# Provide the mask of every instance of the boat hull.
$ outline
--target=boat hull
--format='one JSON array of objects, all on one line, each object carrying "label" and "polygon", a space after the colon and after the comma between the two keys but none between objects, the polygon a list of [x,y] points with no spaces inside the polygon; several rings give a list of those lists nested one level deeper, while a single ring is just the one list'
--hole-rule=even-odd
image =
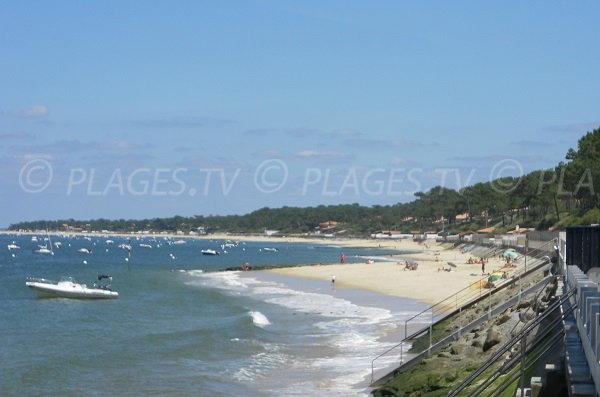
[{"label": "boat hull", "polygon": [[38,294],[39,298],[60,298],[83,299],[114,299],[118,297],[118,292],[104,289],[94,288],[88,288],[80,284],[72,283],[66,283],[52,284],[40,282],[28,281],[25,285]]}]

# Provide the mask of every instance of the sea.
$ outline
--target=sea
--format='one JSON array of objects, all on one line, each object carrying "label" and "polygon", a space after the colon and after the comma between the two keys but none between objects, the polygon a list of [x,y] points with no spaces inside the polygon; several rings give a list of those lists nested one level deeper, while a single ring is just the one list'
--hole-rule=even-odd
[{"label": "sea", "polygon": [[[403,251],[342,247],[328,244],[246,242],[166,238],[162,237],[62,236],[38,235],[36,243],[30,235],[0,235],[0,396],[368,396],[373,359],[399,342],[404,334],[404,321],[426,308],[423,303],[356,290],[337,288],[328,280],[307,280],[280,276],[261,271],[223,271],[247,263],[254,269],[264,266],[292,266],[300,264],[337,263],[342,253],[346,263],[365,262],[365,258],[383,258]],[[112,276],[112,288],[119,292],[118,300],[43,299],[24,286],[28,276],[58,281],[67,276],[91,286],[100,274]],[[378,368],[397,365],[397,355],[376,360]],[[39,245],[53,246],[54,255],[34,253]],[[201,255],[203,249],[213,249],[221,253],[217,256]],[[21,248],[9,250],[8,245],[13,243]]]}]

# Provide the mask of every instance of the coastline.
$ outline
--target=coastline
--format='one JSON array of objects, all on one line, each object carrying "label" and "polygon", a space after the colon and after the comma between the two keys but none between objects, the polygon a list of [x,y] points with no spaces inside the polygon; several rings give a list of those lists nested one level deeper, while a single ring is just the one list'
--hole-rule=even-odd
[{"label": "coastline", "polygon": [[[401,245],[409,240],[378,240],[367,238],[342,238],[326,237],[304,236],[270,236],[255,234],[240,234],[218,233],[202,235],[184,235],[173,233],[151,234],[138,234],[111,232],[107,233],[101,232],[73,232],[49,231],[48,234],[52,236],[104,237],[110,236],[134,239],[159,239],[163,238],[189,240],[218,240],[248,242],[296,243],[305,243],[329,245],[334,245],[361,248],[406,249]],[[0,230],[0,235],[44,235],[47,231],[22,231]]]},{"label": "coastline", "polygon": [[[388,248],[414,251],[415,253],[392,255],[384,260],[379,259],[372,263],[352,263],[287,267],[264,270],[275,274],[329,282],[335,274],[335,288],[353,288],[403,298],[413,299],[430,305],[435,304],[472,285],[479,285],[479,281],[493,271],[501,269],[511,273],[511,269],[502,268],[505,264],[503,260],[498,258],[489,258],[485,265],[485,275],[482,271],[481,264],[468,264],[467,262],[471,255],[458,249],[434,242],[429,242],[421,244],[413,241],[389,242],[380,245],[375,241],[360,241],[374,248]],[[406,260],[418,262],[417,270],[405,270]]]},{"label": "coastline", "polygon": [[[407,239],[329,238],[290,236],[237,235],[222,233],[196,236],[169,234],[85,233],[48,232],[55,236],[103,237],[114,236],[133,239],[158,238],[204,240],[214,240],[273,243],[303,243],[339,246],[342,254],[344,247],[386,249],[411,252],[380,257],[363,258],[365,263],[339,263],[312,265],[307,264],[290,267],[275,268],[255,271],[271,273],[289,277],[308,279],[330,283],[333,275],[336,279],[336,288],[352,288],[386,295],[415,300],[431,305],[443,300],[479,281],[494,270],[504,270],[510,273],[512,269],[502,268],[505,264],[503,260],[498,258],[489,258],[482,273],[481,263],[469,264],[467,262],[471,255],[449,245],[432,241],[418,242]],[[0,231],[2,235],[40,235],[40,232],[28,232]],[[417,270],[405,270],[406,260],[410,262],[416,261],[418,265]],[[375,263],[368,263],[371,258]]]}]

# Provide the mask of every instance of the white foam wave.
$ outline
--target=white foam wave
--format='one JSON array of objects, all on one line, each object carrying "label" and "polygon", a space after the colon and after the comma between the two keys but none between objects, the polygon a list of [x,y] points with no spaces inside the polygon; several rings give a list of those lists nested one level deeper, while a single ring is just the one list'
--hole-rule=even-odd
[{"label": "white foam wave", "polygon": [[249,311],[248,313],[252,319],[253,323],[257,326],[261,328],[271,324],[267,317],[265,315],[258,311]]},{"label": "white foam wave", "polygon": [[[260,345],[263,351],[252,356],[251,360],[240,367],[233,375],[235,380],[251,383],[262,390],[270,390],[274,394],[287,396],[298,395],[325,395],[329,396],[368,395],[367,389],[371,368],[371,360],[382,352],[393,346],[395,342],[385,342],[380,338],[390,331],[395,331],[400,323],[415,314],[409,311],[396,312],[382,308],[357,305],[348,300],[325,293],[313,292],[294,289],[282,283],[257,279],[244,272],[197,273],[193,278],[199,285],[217,288],[289,309],[282,311],[265,311],[274,322],[270,327],[276,335],[295,324],[302,324],[301,345],[294,338],[280,346],[283,350],[267,348],[262,339]],[[399,350],[376,361],[375,368],[380,371],[398,363]],[[257,310],[247,311],[255,326],[262,327],[272,324],[268,317]],[[318,316],[281,318],[277,317],[286,312],[318,315]],[[284,373],[287,378],[285,386],[271,380]]]},{"label": "white foam wave", "polygon": [[230,290],[231,291],[237,291],[247,289],[248,285],[241,280],[238,275],[239,272],[235,271],[216,272],[204,273],[201,271],[196,273],[188,272],[191,275],[196,277],[189,284],[194,284],[198,283],[203,286]]},{"label": "white foam wave", "polygon": [[270,371],[280,368],[288,363],[291,360],[289,356],[281,352],[279,346],[271,344],[265,344],[263,348],[266,350],[255,354],[251,357],[248,363],[236,371],[232,376],[237,380],[245,382],[255,382],[260,379],[266,377]]},{"label": "white foam wave", "polygon": [[326,294],[299,291],[281,287],[256,287],[255,292],[273,296],[266,299],[267,302],[290,308],[298,311],[319,314],[326,317],[340,317],[348,319],[351,318],[365,324],[375,324],[391,317],[392,315],[390,311],[386,309],[362,306],[359,306],[347,300],[339,298]]}]

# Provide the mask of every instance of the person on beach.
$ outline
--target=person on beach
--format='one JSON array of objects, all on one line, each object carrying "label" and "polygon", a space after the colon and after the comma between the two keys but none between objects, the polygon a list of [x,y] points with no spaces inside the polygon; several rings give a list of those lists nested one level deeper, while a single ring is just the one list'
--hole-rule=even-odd
[{"label": "person on beach", "polygon": [[341,254],[340,259],[340,263],[343,264],[344,264],[345,259],[344,254]]},{"label": "person on beach", "polygon": [[481,259],[482,270],[482,274],[485,274],[485,261],[483,257]]},{"label": "person on beach", "polygon": [[335,283],[335,275],[332,275],[331,280],[332,285],[336,284]]}]

